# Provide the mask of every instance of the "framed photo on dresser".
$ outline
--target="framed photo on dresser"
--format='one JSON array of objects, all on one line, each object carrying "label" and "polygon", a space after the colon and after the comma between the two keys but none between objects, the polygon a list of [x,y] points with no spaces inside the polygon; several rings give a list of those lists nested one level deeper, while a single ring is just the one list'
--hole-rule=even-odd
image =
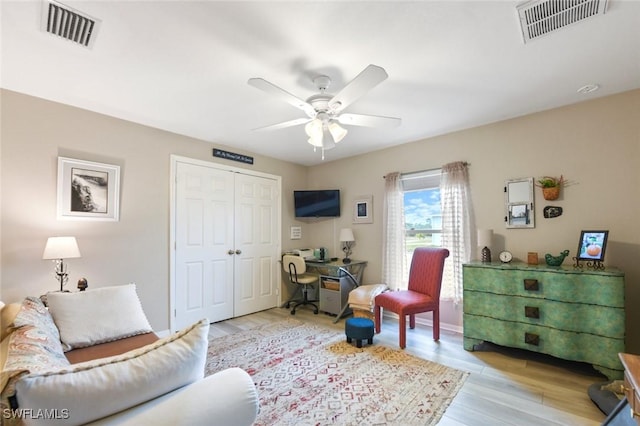
[{"label": "framed photo on dresser", "polygon": [[604,259],[608,236],[608,230],[588,231],[583,230],[581,232],[577,254],[578,260],[597,261],[602,262]]}]

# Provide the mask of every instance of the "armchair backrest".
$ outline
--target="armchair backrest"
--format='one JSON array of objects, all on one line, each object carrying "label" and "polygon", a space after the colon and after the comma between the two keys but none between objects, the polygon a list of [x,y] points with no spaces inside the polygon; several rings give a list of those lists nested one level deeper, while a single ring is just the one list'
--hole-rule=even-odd
[{"label": "armchair backrest", "polygon": [[414,291],[432,296],[435,300],[439,300],[445,259],[449,256],[449,251],[443,248],[419,247],[414,250],[409,276],[408,289]]},{"label": "armchair backrest", "polygon": [[306,264],[304,260],[301,256],[293,255],[284,255],[282,259],[282,263],[284,271],[288,273],[292,282],[297,283],[297,276],[306,273]]}]

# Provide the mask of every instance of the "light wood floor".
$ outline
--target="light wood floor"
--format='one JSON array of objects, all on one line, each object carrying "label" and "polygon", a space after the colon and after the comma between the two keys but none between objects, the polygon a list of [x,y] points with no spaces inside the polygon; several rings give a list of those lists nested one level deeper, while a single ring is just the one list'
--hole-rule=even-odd
[{"label": "light wood floor", "polygon": [[[470,375],[439,423],[443,426],[556,425],[599,425],[606,418],[591,401],[586,393],[589,385],[607,380],[596,372],[581,365],[542,357],[523,351],[513,351],[497,349],[468,352],[463,349],[461,334],[441,330],[440,342],[432,341],[432,328],[418,324],[414,330],[407,330],[407,352],[421,358],[462,370],[469,371]],[[256,327],[268,322],[291,317],[288,309],[275,308],[269,310],[212,324],[210,330],[210,336],[221,336]],[[334,317],[321,313],[313,316],[312,311],[302,308],[296,312],[295,318],[302,321],[325,325],[340,331],[344,330],[344,318],[334,325]],[[374,337],[374,343],[397,348],[398,342],[397,320],[384,318],[382,332]]]}]

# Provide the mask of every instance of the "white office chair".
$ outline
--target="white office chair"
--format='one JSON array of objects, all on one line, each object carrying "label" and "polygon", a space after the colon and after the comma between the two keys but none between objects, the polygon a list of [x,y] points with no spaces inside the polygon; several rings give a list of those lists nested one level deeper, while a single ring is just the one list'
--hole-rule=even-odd
[{"label": "white office chair", "polygon": [[[314,307],[314,314],[318,314],[319,310],[317,305],[313,302],[318,302],[318,300],[309,300],[308,295],[309,287],[313,287],[312,284],[318,281],[319,277],[314,274],[306,274],[306,263],[302,257],[294,255],[284,255],[282,259],[283,270],[289,274],[289,280],[294,284],[299,286],[294,295],[298,292],[299,288],[302,292],[302,300],[296,301],[291,310],[291,315],[295,315],[296,309],[300,306],[310,305]],[[290,300],[284,305],[288,309],[294,300]]]}]

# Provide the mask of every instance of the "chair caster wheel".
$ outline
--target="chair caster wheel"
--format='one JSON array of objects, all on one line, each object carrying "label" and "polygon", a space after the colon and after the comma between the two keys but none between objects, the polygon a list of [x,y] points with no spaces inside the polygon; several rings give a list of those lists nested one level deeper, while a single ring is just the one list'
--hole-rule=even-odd
[{"label": "chair caster wheel", "polygon": [[286,303],[285,306],[286,309],[289,309],[290,307],[290,303]]},{"label": "chair caster wheel", "polygon": [[291,315],[295,315],[295,311],[291,311]]},{"label": "chair caster wheel", "polygon": [[319,311],[316,309],[314,311],[315,316],[316,315],[317,315]]}]

